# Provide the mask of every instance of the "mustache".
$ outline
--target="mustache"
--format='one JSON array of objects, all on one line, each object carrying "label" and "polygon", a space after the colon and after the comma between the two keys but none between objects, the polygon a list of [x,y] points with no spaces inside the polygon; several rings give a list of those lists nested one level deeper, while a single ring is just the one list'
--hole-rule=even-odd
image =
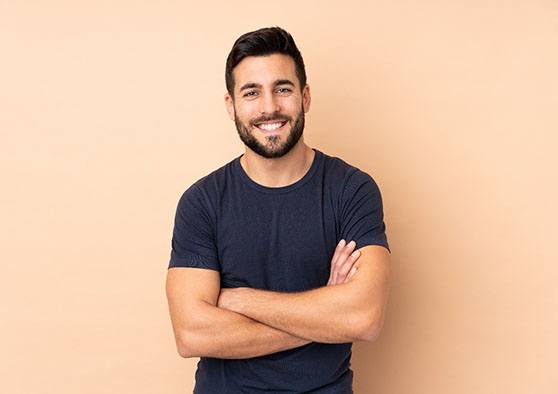
[{"label": "mustache", "polygon": [[274,116],[263,116],[252,121],[252,125],[255,125],[259,123],[273,121],[282,121],[280,122],[286,121],[290,121],[291,119],[290,117],[282,115],[278,115]]}]

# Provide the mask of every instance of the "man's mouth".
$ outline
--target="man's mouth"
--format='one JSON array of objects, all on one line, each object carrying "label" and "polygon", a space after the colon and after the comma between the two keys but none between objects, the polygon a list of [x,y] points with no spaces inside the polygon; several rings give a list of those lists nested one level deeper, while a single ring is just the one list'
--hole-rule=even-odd
[{"label": "man's mouth", "polygon": [[287,122],[288,121],[273,121],[271,122],[267,122],[261,123],[254,125],[259,129],[265,131],[274,131],[279,129],[283,127]]}]

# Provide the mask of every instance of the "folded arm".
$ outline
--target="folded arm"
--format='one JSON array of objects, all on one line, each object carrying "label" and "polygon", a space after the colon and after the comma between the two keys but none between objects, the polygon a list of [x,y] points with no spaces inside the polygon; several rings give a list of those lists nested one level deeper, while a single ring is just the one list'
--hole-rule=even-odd
[{"label": "folded arm", "polygon": [[302,292],[286,293],[248,288],[222,289],[217,306],[239,313],[265,324],[311,341],[326,343],[342,343],[360,340],[371,341],[376,339],[383,325],[385,309],[389,291],[389,277],[390,255],[386,248],[378,245],[370,245],[359,249],[361,253],[359,260],[354,263],[358,270],[349,282],[331,286],[327,286]]},{"label": "folded arm", "polygon": [[310,343],[310,341],[269,326],[245,316],[229,310],[218,308],[216,304],[220,288],[220,280],[219,273],[214,270],[185,267],[168,269],[166,288],[168,302],[178,353],[183,357],[208,357],[241,359],[260,356],[294,348]]}]

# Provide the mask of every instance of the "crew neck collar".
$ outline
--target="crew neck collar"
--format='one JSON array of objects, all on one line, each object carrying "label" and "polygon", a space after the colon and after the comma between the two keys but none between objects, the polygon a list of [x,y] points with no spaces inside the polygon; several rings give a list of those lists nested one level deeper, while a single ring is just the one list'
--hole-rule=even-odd
[{"label": "crew neck collar", "polygon": [[240,162],[240,159],[244,154],[239,155],[233,162],[233,168],[234,170],[242,180],[247,185],[258,191],[270,194],[277,194],[289,192],[302,186],[312,178],[322,158],[322,152],[315,148],[311,148],[315,153],[312,163],[310,167],[302,178],[295,182],[289,185],[278,187],[269,187],[260,184],[251,179],[245,171]]}]

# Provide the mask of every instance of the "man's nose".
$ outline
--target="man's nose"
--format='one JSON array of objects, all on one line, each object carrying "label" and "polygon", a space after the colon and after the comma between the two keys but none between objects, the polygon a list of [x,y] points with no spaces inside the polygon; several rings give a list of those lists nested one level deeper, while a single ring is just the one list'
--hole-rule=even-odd
[{"label": "man's nose", "polygon": [[280,107],[279,103],[277,99],[273,93],[264,93],[260,102],[260,111],[263,115],[265,113],[269,114],[272,114],[276,112],[280,112]]}]

